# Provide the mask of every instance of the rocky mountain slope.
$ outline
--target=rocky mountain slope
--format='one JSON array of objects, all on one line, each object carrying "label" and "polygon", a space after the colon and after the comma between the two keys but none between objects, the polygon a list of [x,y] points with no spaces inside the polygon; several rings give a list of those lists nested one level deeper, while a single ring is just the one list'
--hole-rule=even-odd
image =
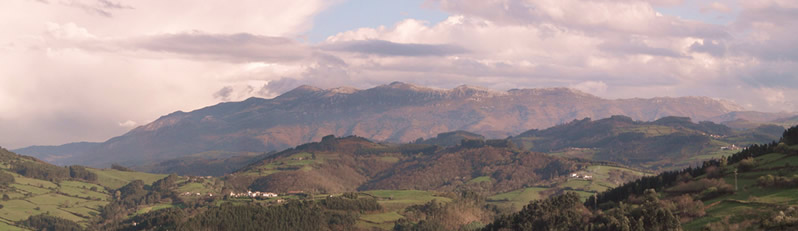
[{"label": "rocky mountain slope", "polygon": [[162,117],[151,123],[134,129],[125,134],[102,143],[87,143],[54,147],[31,147],[14,151],[31,155],[56,164],[81,164],[93,166],[106,166],[111,163],[130,165],[146,164],[211,151],[229,154],[278,150],[315,140],[330,134],[341,136],[355,135],[377,141],[404,142],[431,137],[443,132],[461,130],[478,133],[490,138],[502,138],[531,129],[540,129],[582,118],[604,118],[614,115],[625,115],[635,120],[650,121],[666,116],[685,116],[701,121],[743,109],[728,102],[702,97],[694,97],[608,100],[567,88],[519,89],[499,91],[466,86],[445,90],[429,88],[396,82],[364,90],[348,88],[322,89],[306,86],[302,86],[272,99],[252,98],[239,102],[227,102],[189,112],[178,111]]}]

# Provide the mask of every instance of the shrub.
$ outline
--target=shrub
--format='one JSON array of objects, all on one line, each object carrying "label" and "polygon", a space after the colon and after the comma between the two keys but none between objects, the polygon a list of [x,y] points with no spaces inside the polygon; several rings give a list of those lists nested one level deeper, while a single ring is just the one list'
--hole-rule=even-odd
[{"label": "shrub", "polygon": [[745,172],[749,171],[753,169],[757,166],[756,160],[753,158],[749,157],[744,159],[739,162],[738,168],[741,172]]}]

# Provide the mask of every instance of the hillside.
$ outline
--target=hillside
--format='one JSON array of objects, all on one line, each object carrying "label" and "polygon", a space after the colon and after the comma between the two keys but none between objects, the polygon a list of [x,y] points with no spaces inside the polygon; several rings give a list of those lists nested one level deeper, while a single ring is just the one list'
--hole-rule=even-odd
[{"label": "hillside", "polygon": [[187,175],[192,176],[219,176],[236,171],[250,164],[267,153],[243,152],[233,152],[209,151],[176,158],[156,163],[134,166],[130,168],[144,172],[167,174],[175,174],[183,176]]},{"label": "hillside", "polygon": [[43,214],[68,220],[74,222],[83,227],[89,226],[106,205],[112,201],[114,191],[134,180],[142,180],[149,184],[165,176],[154,174],[135,172],[128,172],[111,169],[91,169],[78,166],[62,167],[54,166],[30,157],[19,155],[0,148],[0,193],[3,197],[0,203],[0,230],[22,230],[17,222],[23,221],[34,215]]},{"label": "hillside", "polygon": [[625,116],[613,116],[607,119],[593,120],[587,118],[574,121],[542,130],[530,130],[510,139],[525,150],[550,153],[558,156],[573,157],[599,161],[610,161],[653,170],[682,168],[708,159],[731,155],[736,152],[737,147],[744,147],[752,144],[769,142],[777,139],[784,130],[781,126],[765,125],[753,129],[738,131],[724,125],[707,122],[693,123],[690,118],[678,117],[665,117],[651,122],[637,121]]},{"label": "hillside", "polygon": [[[446,229],[458,229],[462,227],[480,227],[497,215],[520,210],[528,201],[572,192],[583,198],[648,174],[633,169],[611,164],[568,159],[519,150],[508,140],[467,139],[448,147],[422,143],[400,144],[375,143],[363,138],[326,136],[319,142],[313,142],[270,155],[259,154],[241,170],[221,178],[150,174],[130,171],[118,166],[113,169],[95,169],[72,166],[66,168],[54,166],[35,159],[3,151],[0,179],[6,174],[12,179],[3,192],[11,197],[0,203],[0,217],[5,231],[24,225],[49,224],[74,225],[85,228],[104,230],[131,229],[138,224],[142,227],[168,227],[179,230],[194,230],[209,223],[218,222],[219,227],[250,227],[252,221],[229,221],[221,214],[246,212],[260,215],[291,213],[307,214],[315,226],[310,229],[337,230],[342,226],[358,230],[391,229],[395,226],[414,225],[433,214],[447,214],[438,217]],[[291,218],[265,222],[261,227],[304,226],[291,223]],[[455,132],[438,135],[448,142],[455,137],[481,137],[470,133]],[[275,192],[277,196],[268,198],[247,196],[246,191]],[[589,179],[574,177],[570,174],[593,177]],[[218,153],[204,153],[208,156],[225,155]]]},{"label": "hillside", "polygon": [[356,135],[372,140],[404,143],[450,131],[461,130],[482,134],[489,138],[503,138],[531,129],[540,129],[582,118],[604,118],[614,115],[626,115],[635,120],[650,121],[666,116],[687,116],[700,121],[743,109],[728,102],[702,97],[696,97],[608,100],[567,88],[519,89],[499,91],[467,86],[444,90],[428,88],[396,82],[369,89],[361,90],[348,88],[320,89],[308,86],[302,86],[272,99],[251,98],[240,102],[227,102],[189,112],[175,112],[102,143],[88,143],[55,147],[39,146],[15,150],[57,164],[79,164],[102,167],[116,162],[127,166],[146,165],[193,154],[208,152],[261,152],[282,149],[319,139],[328,134],[340,136]]},{"label": "hillside", "polygon": [[[378,144],[359,137],[335,138],[329,135],[320,142],[307,144],[272,155],[263,160],[250,165],[230,177],[232,181],[252,182],[241,186],[263,191],[285,192],[290,191],[302,191],[320,193],[336,193],[360,190],[420,190],[453,191],[465,189],[488,192],[500,192],[518,189],[561,176],[584,167],[586,165],[543,154],[516,150],[507,140],[465,140],[459,145],[447,148],[426,144]],[[481,181],[486,184],[473,184]]]},{"label": "hillside", "polygon": [[[728,127],[710,122],[693,123],[689,118],[667,117],[651,122],[634,121],[630,118],[622,116],[615,116],[595,121],[588,119],[577,120],[544,130],[531,130],[509,139],[523,149],[538,152],[543,152],[557,156],[602,161],[613,161],[651,170],[673,169],[696,163],[708,159],[733,154],[738,149],[751,144],[768,142],[777,139],[784,129],[777,125],[766,125],[746,130],[735,130]],[[134,166],[136,170],[158,173],[175,173],[183,175],[206,175],[219,176],[236,170],[268,154],[227,152],[212,151],[191,155],[148,165]],[[454,131],[439,134],[433,138],[416,140],[410,143],[416,145],[436,145],[442,147],[451,147],[460,145],[462,140],[485,140],[485,136],[465,131]]]},{"label": "hillside", "polygon": [[533,202],[517,213],[500,217],[482,230],[534,229],[549,230],[553,229],[566,230],[794,230],[798,228],[798,165],[798,126],[786,130],[778,142],[752,146],[726,158],[707,161],[698,167],[666,172],[642,178],[601,193],[582,203],[576,194],[566,194]]}]

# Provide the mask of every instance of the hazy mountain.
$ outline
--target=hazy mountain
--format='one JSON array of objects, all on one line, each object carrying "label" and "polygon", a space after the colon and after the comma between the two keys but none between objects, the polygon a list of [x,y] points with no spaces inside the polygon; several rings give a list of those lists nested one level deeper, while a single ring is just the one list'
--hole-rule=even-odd
[{"label": "hazy mountain", "polygon": [[598,161],[610,161],[653,170],[681,168],[705,160],[733,154],[739,148],[754,144],[771,142],[778,139],[784,131],[783,127],[775,125],[766,125],[742,131],[735,130],[727,126],[707,121],[696,123],[685,117],[665,117],[651,122],[637,121],[625,116],[614,116],[594,121],[589,118],[574,121],[542,130],[531,130],[511,138],[522,149],[538,152],[545,152],[560,156],[581,158]]},{"label": "hazy mountain", "polygon": [[398,82],[364,90],[345,88],[321,89],[304,85],[272,99],[252,98],[239,102],[227,102],[189,112],[178,111],[162,117],[151,123],[134,129],[123,135],[95,145],[87,145],[82,149],[59,147],[37,147],[15,150],[20,153],[32,155],[57,164],[81,164],[93,166],[105,166],[114,162],[129,165],[151,164],[156,162],[208,151],[237,152],[262,152],[282,149],[321,138],[329,134],[340,136],[355,135],[378,141],[405,142],[431,137],[443,132],[461,130],[478,133],[490,138],[502,138],[528,130],[544,128],[582,118],[604,118],[614,115],[625,115],[635,120],[650,121],[666,116],[687,116],[701,121],[743,109],[731,103],[704,97],[684,97],[676,98],[662,97],[647,99],[604,99],[572,89],[560,88],[530,89],[518,89],[499,91],[467,86],[444,90],[416,86]]}]

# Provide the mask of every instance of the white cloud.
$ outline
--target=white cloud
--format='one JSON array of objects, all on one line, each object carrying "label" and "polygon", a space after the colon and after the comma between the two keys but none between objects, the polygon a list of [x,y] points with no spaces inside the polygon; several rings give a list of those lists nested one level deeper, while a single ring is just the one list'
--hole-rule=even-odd
[{"label": "white cloud", "polygon": [[723,13],[728,13],[732,11],[732,9],[728,6],[725,4],[718,2],[713,2],[701,8],[701,12],[709,12],[713,11]]},{"label": "white cloud", "polygon": [[239,100],[254,96],[273,97],[301,84],[310,84],[322,87],[350,86],[364,88],[393,81],[403,81],[446,88],[467,84],[501,89],[568,86],[605,97],[613,98],[700,95],[733,99],[756,110],[798,110],[793,99],[798,98],[798,41],[791,33],[798,30],[798,3],[785,0],[727,2],[702,6],[717,11],[740,10],[735,20],[728,25],[715,25],[657,12],[655,7],[685,4],[679,0],[488,0],[484,1],[434,0],[432,4],[452,15],[440,24],[409,18],[392,25],[343,31],[316,45],[305,44],[300,39],[312,26],[312,17],[336,1],[308,0],[295,1],[251,0],[225,1],[161,0],[52,0],[46,1],[10,0],[0,2],[0,20],[4,22],[0,39],[0,130],[16,132],[0,134],[1,145],[16,147],[33,144],[54,144],[80,140],[98,141],[126,131],[137,121],[147,121],[176,110],[191,110],[222,101]]},{"label": "white cloud", "polygon": [[572,85],[568,87],[580,90],[591,94],[598,95],[600,96],[605,94],[608,88],[607,84],[602,81],[587,81]]},{"label": "white cloud", "polygon": [[133,128],[137,125],[138,125],[135,121],[129,120],[127,120],[123,122],[119,122],[118,124],[121,128],[122,127],[130,129]]},{"label": "white cloud", "polygon": [[[46,1],[10,0],[0,2],[0,21],[4,22],[0,37],[0,95],[0,130],[13,132],[0,133],[1,146],[12,148],[35,144],[57,144],[82,140],[101,141],[124,132],[136,121],[147,121],[177,110],[191,110],[219,102],[212,96],[221,86],[241,84],[241,78],[280,79],[286,66],[305,66],[303,59],[312,59],[311,50],[294,39],[311,29],[313,16],[334,2],[318,0],[283,1],[263,0],[240,0],[235,2],[216,0],[198,2],[191,0],[50,0]],[[258,73],[274,73],[244,75],[244,65],[251,62],[286,63],[269,67],[260,67]]]}]

